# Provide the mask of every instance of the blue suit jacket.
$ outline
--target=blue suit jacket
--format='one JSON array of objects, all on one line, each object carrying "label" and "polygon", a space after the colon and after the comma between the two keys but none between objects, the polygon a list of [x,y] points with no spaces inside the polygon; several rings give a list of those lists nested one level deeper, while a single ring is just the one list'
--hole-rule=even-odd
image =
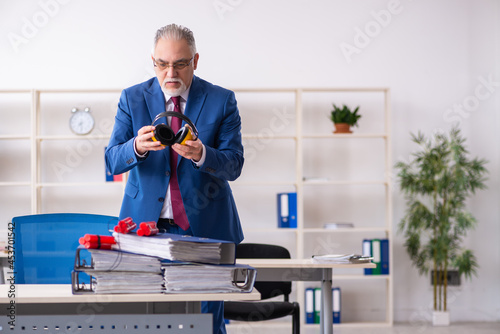
[{"label": "blue suit jacket", "polygon": [[[244,161],[241,137],[241,121],[233,92],[211,84],[194,75],[184,113],[195,125],[199,132],[199,136],[206,149],[206,159],[203,165],[199,168],[191,161],[179,156],[178,163],[178,182],[191,229],[195,236],[213,238],[232,241],[238,244],[243,239],[243,235],[236,207],[228,181],[234,180],[240,175]],[[121,95],[113,131],[105,155],[107,169],[113,174],[119,174],[130,171],[120,213],[120,219],[131,217],[137,223],[148,221],[157,221],[161,211],[171,174],[169,162],[170,150],[152,151],[143,159],[137,157],[133,149],[134,138],[141,127],[151,124],[156,115],[165,111],[165,98],[156,77],[124,90]],[[158,122],[166,122],[164,117]]]}]

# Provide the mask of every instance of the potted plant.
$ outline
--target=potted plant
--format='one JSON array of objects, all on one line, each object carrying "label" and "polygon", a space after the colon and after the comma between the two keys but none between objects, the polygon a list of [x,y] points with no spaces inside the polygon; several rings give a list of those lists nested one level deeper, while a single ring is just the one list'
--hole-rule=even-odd
[{"label": "potted plant", "polygon": [[468,231],[475,227],[477,221],[466,209],[466,199],[474,194],[476,190],[485,188],[486,161],[478,158],[471,159],[464,145],[465,140],[457,128],[453,128],[449,134],[436,134],[432,141],[420,133],[416,136],[412,134],[413,141],[420,146],[420,150],[412,155],[414,159],[409,162],[397,162],[396,167],[401,189],[407,199],[407,207],[405,215],[399,225],[399,232],[404,233],[406,250],[413,264],[421,275],[429,273],[429,269],[433,269],[433,324],[438,325],[449,325],[449,314],[447,304],[447,271],[452,268],[458,269],[459,275],[470,279],[478,267],[473,251],[462,248],[462,243]]},{"label": "potted plant", "polygon": [[350,111],[352,110],[344,104],[341,109],[334,104],[333,105],[333,110],[331,111],[330,120],[335,124],[335,129],[334,133],[352,133],[349,127],[357,126],[357,122],[362,117],[358,114],[359,106],[354,109],[354,111]]}]

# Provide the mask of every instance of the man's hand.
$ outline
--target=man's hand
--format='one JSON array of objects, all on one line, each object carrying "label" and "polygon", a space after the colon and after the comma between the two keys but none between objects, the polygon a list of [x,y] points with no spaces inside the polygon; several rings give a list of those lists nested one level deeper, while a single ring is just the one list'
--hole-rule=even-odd
[{"label": "man's hand", "polygon": [[138,130],[138,135],[135,140],[135,147],[138,154],[143,155],[149,151],[157,151],[165,149],[165,146],[161,145],[160,141],[152,141],[154,126],[145,126]]},{"label": "man's hand", "polygon": [[171,148],[179,155],[187,159],[190,159],[196,162],[197,162],[201,159],[203,151],[203,145],[200,139],[194,140],[196,141],[188,140],[186,141],[185,145],[175,144]]}]

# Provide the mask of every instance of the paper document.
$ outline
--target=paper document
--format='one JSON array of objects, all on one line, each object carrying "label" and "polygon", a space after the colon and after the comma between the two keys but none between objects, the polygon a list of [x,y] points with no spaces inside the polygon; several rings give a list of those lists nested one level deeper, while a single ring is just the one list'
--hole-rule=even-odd
[{"label": "paper document", "polygon": [[354,254],[331,254],[329,255],[313,255],[311,260],[315,263],[333,263],[337,264],[348,263],[370,263],[373,258],[371,257]]}]

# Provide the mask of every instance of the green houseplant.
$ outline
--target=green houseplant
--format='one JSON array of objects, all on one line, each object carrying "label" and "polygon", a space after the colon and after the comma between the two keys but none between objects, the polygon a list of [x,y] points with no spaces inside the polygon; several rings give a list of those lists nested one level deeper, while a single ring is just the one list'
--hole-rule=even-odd
[{"label": "green houseplant", "polygon": [[407,211],[399,226],[399,230],[405,237],[405,247],[413,264],[421,275],[428,273],[429,269],[433,269],[433,302],[434,306],[433,321],[436,326],[438,317],[445,317],[444,325],[449,324],[449,315],[447,307],[447,276],[449,268],[456,268],[460,275],[470,279],[472,275],[476,275],[477,263],[473,252],[462,247],[463,240],[469,230],[475,227],[477,221],[466,209],[466,201],[476,190],[485,188],[486,161],[475,158],[471,159],[464,145],[465,141],[456,127],[447,134],[436,134],[433,139],[427,139],[420,133],[416,136],[412,134],[413,141],[419,146],[420,150],[413,154],[413,160],[409,162],[397,162],[396,167],[401,189],[407,199]]},{"label": "green houseplant", "polygon": [[358,113],[359,109],[358,105],[353,111],[348,107],[344,104],[341,109],[334,104],[333,105],[333,110],[331,111],[330,118],[334,124],[336,129],[333,133],[352,133],[349,127],[357,126],[357,122],[362,117]]}]

